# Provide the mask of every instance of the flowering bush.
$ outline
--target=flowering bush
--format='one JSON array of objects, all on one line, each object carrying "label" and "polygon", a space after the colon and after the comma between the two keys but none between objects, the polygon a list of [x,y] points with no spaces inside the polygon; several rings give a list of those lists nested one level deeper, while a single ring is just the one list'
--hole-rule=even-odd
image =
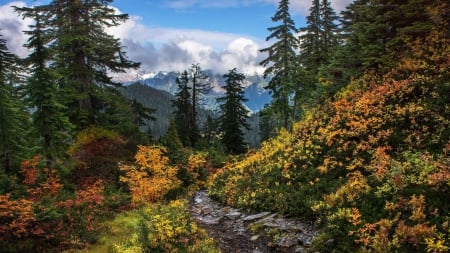
[{"label": "flowering bush", "polygon": [[169,161],[165,154],[165,148],[157,146],[139,146],[138,151],[135,157],[136,162],[132,165],[121,164],[120,171],[124,174],[120,177],[120,181],[126,183],[130,189],[133,205],[139,205],[148,202],[154,202],[160,200],[172,189],[177,188],[180,183],[176,176],[177,174],[177,168],[169,165]]},{"label": "flowering bush", "polygon": [[197,226],[190,216],[187,210],[187,201],[181,200],[176,200],[166,204],[154,204],[146,206],[138,211],[139,217],[135,223],[135,230],[126,241],[115,243],[112,247],[112,252],[118,253],[131,252],[187,252],[210,253],[219,252],[216,242],[209,238],[205,232]]},{"label": "flowering bush", "polygon": [[[269,210],[314,218],[323,229],[323,234],[317,237],[318,250],[326,252],[447,252],[450,247],[449,212],[448,197],[450,193],[450,110],[449,104],[450,84],[448,53],[450,49],[447,36],[440,30],[430,31],[428,40],[411,42],[412,54],[401,60],[399,66],[382,77],[370,72],[352,82],[334,98],[313,111],[309,111],[301,122],[296,123],[292,133],[281,131],[277,137],[264,143],[261,149],[249,154],[242,160],[230,163],[216,173],[209,184],[210,193],[226,203],[248,208]],[[336,242],[332,249],[323,245],[331,238]],[[443,50],[434,50],[434,45]]]}]

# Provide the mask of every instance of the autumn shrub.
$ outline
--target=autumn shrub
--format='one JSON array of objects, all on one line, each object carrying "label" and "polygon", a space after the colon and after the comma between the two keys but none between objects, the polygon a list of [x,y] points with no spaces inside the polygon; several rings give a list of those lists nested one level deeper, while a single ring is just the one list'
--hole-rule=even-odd
[{"label": "autumn shrub", "polygon": [[[210,193],[226,203],[252,209],[262,209],[302,216],[315,216],[316,221],[324,227],[328,236],[319,237],[325,240],[334,238],[338,245],[323,251],[347,252],[358,247],[379,252],[441,251],[447,247],[445,240],[449,235],[447,224],[449,208],[447,201],[450,176],[448,154],[450,119],[450,109],[435,106],[442,98],[432,92],[428,93],[423,88],[423,80],[415,76],[407,80],[397,81],[388,76],[375,83],[368,77],[352,85],[366,89],[348,87],[349,91],[341,94],[335,101],[329,102],[297,124],[292,134],[283,131],[275,138],[263,144],[260,150],[250,154],[245,159],[228,164],[213,176],[209,187]],[[395,208],[396,212],[390,213],[384,206],[388,203],[405,203]],[[426,85],[440,85],[439,81],[432,81]],[[417,214],[424,219],[410,219]],[[412,204],[419,197],[420,204]],[[360,214],[359,221],[354,218]]]},{"label": "autumn shrub", "polygon": [[200,229],[192,219],[187,209],[187,201],[183,200],[176,200],[165,204],[154,204],[148,205],[137,211],[138,215],[133,222],[134,231],[130,234],[127,240],[115,243],[110,249],[110,252],[118,253],[129,252],[199,252],[210,253],[219,252],[216,242],[209,238],[204,230]]},{"label": "autumn shrub", "polygon": [[180,183],[176,176],[177,174],[177,167],[170,165],[168,159],[165,155],[166,151],[164,147],[156,146],[139,146],[135,158],[135,163],[130,165],[126,164],[120,164],[120,170],[122,174],[120,177],[120,181],[126,184],[130,191],[132,204],[136,206],[149,202],[155,202],[163,199],[170,190],[178,187]]},{"label": "autumn shrub", "polygon": [[[450,144],[450,83],[448,53],[450,49],[447,36],[440,31],[432,30],[427,40],[412,41],[410,45],[413,49],[408,57],[399,61],[399,66],[382,76],[369,72],[352,82],[332,100],[311,111],[307,112],[303,120],[295,124],[292,133],[281,131],[278,136],[264,143],[260,150],[248,154],[244,159],[231,162],[213,176],[209,185],[210,193],[225,203],[246,208],[269,210],[299,216],[311,216],[322,229],[315,245],[322,252],[447,252],[450,246],[449,216],[450,208],[448,201],[450,190],[449,150]],[[333,245],[324,243],[332,238]]]},{"label": "autumn shrub", "polygon": [[0,245],[3,252],[60,252],[66,250],[83,247],[96,240],[99,232],[103,229],[102,222],[109,216],[105,202],[103,181],[99,180],[75,189],[74,191],[65,189],[61,181],[58,171],[40,166],[40,158],[37,156],[30,160],[22,162],[20,170],[22,183],[17,185],[16,190],[0,197],[0,218],[1,222],[0,231]]},{"label": "autumn shrub", "polygon": [[[23,246],[15,243],[18,240],[16,239],[30,236],[30,229],[31,231],[36,220],[35,214],[33,210],[33,202],[26,199],[16,199],[18,200],[11,199],[11,194],[6,194],[4,195],[0,195],[0,247],[7,251],[7,249],[24,250]],[[12,246],[12,244],[16,244],[14,248]]]},{"label": "autumn shrub", "polygon": [[132,156],[126,146],[126,139],[114,131],[94,126],[81,131],[76,137],[75,143],[70,146],[69,150],[72,160],[76,163],[76,167],[73,171],[71,177],[77,183],[81,183],[88,178],[100,178],[109,182],[114,182],[118,180],[118,173],[117,164],[121,161],[127,160]]}]

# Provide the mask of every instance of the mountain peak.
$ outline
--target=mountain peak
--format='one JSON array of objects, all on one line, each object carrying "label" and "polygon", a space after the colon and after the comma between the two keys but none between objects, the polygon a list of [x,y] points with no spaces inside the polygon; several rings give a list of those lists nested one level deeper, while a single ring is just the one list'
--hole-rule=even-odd
[{"label": "mountain peak", "polygon": [[[269,92],[262,87],[266,86],[268,81],[263,76],[256,74],[252,75],[246,74],[246,78],[243,83],[245,88],[245,95],[248,100],[245,105],[253,112],[257,112],[263,109],[265,104],[269,103],[271,99]],[[130,75],[126,78],[135,77],[129,80],[124,84],[128,85],[135,82],[139,82],[147,86],[168,92],[174,95],[177,91],[178,87],[176,83],[176,78],[182,73],[174,71],[159,71],[155,72],[152,72]],[[218,108],[218,105],[216,101],[217,98],[222,96],[226,93],[222,86],[225,86],[225,81],[222,74],[213,72],[212,70],[203,70],[208,77],[206,81],[210,83],[212,87],[211,91],[202,98],[202,106],[208,109],[214,110]]]}]

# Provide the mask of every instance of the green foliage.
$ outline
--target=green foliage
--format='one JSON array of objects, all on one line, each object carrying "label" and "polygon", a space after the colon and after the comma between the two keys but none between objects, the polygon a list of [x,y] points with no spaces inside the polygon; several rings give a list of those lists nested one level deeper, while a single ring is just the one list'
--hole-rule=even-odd
[{"label": "green foliage", "polygon": [[128,14],[116,14],[114,10],[108,6],[111,0],[90,2],[85,2],[62,0],[56,0],[47,5],[33,7],[40,15],[46,17],[44,29],[48,31],[50,36],[48,40],[52,42],[49,48],[53,51],[50,60],[58,75],[58,81],[64,103],[67,107],[66,113],[69,117],[72,124],[81,130],[97,122],[98,113],[106,109],[104,97],[104,88],[110,86],[119,86],[108,76],[108,72],[119,73],[130,68],[137,68],[139,64],[126,60],[126,55],[123,51],[119,40],[105,32],[105,25],[111,27],[116,26],[128,19]]},{"label": "green foliage", "polygon": [[361,0],[357,0],[350,4],[345,11],[342,12],[342,23],[345,36],[344,35],[345,44],[337,51],[338,55],[333,60],[333,69],[338,71],[340,76],[344,78],[347,82],[351,76],[355,77],[370,69],[380,73],[385,73],[397,64],[397,60],[408,55],[409,50],[405,50],[405,46],[412,40],[426,36],[435,24],[435,20],[428,10],[441,4],[442,0],[419,0],[411,1],[379,0],[373,1]]},{"label": "green foliage", "polygon": [[176,79],[176,83],[178,84],[178,90],[176,94],[175,93],[175,98],[172,102],[172,104],[175,109],[173,113],[178,133],[182,142],[184,146],[191,146],[191,132],[193,131],[194,123],[195,119],[193,114],[192,95],[192,89],[189,85],[189,79],[188,72],[184,71],[181,76]]},{"label": "green foliage", "polygon": [[272,22],[281,22],[281,24],[274,27],[268,28],[268,30],[271,34],[266,38],[267,41],[272,39],[276,40],[272,46],[259,50],[263,53],[268,53],[268,57],[260,63],[262,66],[267,67],[264,73],[264,77],[272,76],[271,80],[265,88],[269,89],[272,93],[272,106],[275,108],[276,112],[280,114],[283,121],[281,127],[288,129],[290,125],[291,110],[289,98],[298,88],[293,77],[293,73],[298,66],[296,52],[299,46],[299,42],[296,36],[297,30],[289,12],[289,0],[281,0],[275,14],[272,18]]},{"label": "green foliage", "polygon": [[20,99],[21,94],[18,89],[18,85],[21,79],[19,74],[20,70],[17,56],[9,52],[5,40],[0,37],[0,170],[4,170],[5,174],[13,174],[17,173],[21,160],[28,158],[32,141],[28,140],[27,131],[29,120],[28,113]]},{"label": "green foliage", "polygon": [[186,159],[186,153],[184,149],[183,144],[179,137],[176,124],[174,120],[171,120],[169,124],[169,128],[165,136],[161,139],[161,143],[167,148],[167,155],[169,159],[171,164],[182,164]]},{"label": "green foliage", "polygon": [[245,78],[244,74],[238,73],[236,69],[234,69],[229,71],[229,73],[224,75],[226,85],[224,86],[225,92],[225,96],[217,99],[218,103],[222,103],[220,106],[222,113],[218,120],[219,122],[219,128],[222,133],[221,141],[229,153],[234,154],[240,154],[247,151],[247,145],[244,141],[244,135],[243,128],[249,129],[249,125],[247,121],[249,117],[247,109],[244,107],[243,103],[247,101],[244,94],[243,82]]},{"label": "green foliage", "polygon": [[[268,139],[259,150],[225,163],[228,158],[215,140],[214,120],[210,118],[205,137],[201,139],[197,120],[199,98],[209,90],[205,74],[196,63],[178,79],[180,88],[175,106],[179,110],[164,141],[168,148],[139,146],[135,164],[127,164],[137,144],[148,141],[137,131],[143,122],[150,120],[149,110],[119,95],[118,85],[108,76],[109,72],[120,72],[139,65],[127,60],[118,41],[103,30],[105,26],[115,26],[127,19],[127,14],[117,14],[108,6],[112,1],[80,1],[56,0],[47,5],[16,9],[24,15],[36,21],[27,34],[31,35],[27,45],[33,52],[25,61],[30,72],[27,82],[23,82],[18,58],[7,50],[5,40],[0,40],[0,249],[6,252],[59,252],[84,247],[96,241],[109,240],[99,236],[112,212],[147,202],[173,199],[185,192],[203,187],[209,168],[223,166],[209,181],[210,192],[224,202],[244,208],[269,210],[314,219],[322,230],[316,241],[317,248],[324,252],[447,252],[449,248],[449,210],[450,96],[448,19],[449,3],[441,0],[424,1],[358,0],[350,4],[343,17],[344,43],[335,49],[336,38],[332,38],[335,16],[327,0],[314,2],[303,43],[304,62],[298,60],[297,30],[289,14],[289,1],[281,1],[273,20],[283,24],[269,29],[269,38],[278,40],[271,46],[261,51],[269,55],[261,64],[268,67],[265,74],[273,77],[268,86],[276,99],[265,111],[275,113],[263,118],[261,128]],[[218,252],[216,245],[188,216],[186,201],[177,200],[164,204],[155,204],[119,217],[110,226],[113,237],[99,252],[166,252]],[[227,150],[238,153],[231,144],[242,149],[242,133],[227,127],[222,131],[237,134],[238,138],[225,137]],[[69,150],[72,160],[62,162],[71,131],[67,118],[74,124],[79,132]],[[24,160],[31,152],[28,146],[39,145],[45,163],[37,156],[32,160]],[[69,177],[52,168],[76,162]],[[289,119],[303,118],[288,131],[270,132],[283,125],[290,129]],[[227,81],[237,85],[243,76],[232,71]],[[118,165],[121,161],[122,181],[129,188],[120,189]],[[182,144],[206,150],[197,153],[184,148]],[[315,109],[309,101],[325,102]],[[225,115],[229,113],[226,102],[222,108]],[[324,243],[334,238],[333,246]],[[235,94],[242,95],[238,88]]]},{"label": "green foliage", "polygon": [[69,147],[69,153],[72,159],[75,163],[75,167],[71,173],[71,181],[79,184],[90,178],[101,178],[101,179],[111,183],[118,183],[118,162],[132,158],[132,153],[127,149],[126,144],[127,140],[116,132],[114,131],[98,127],[91,127],[79,132],[74,143]]},{"label": "green foliage", "polygon": [[339,29],[337,23],[338,17],[330,4],[330,1],[326,0],[313,0],[309,15],[306,18],[306,27],[300,29],[303,33],[300,37],[300,46],[301,50],[300,55],[301,59],[300,60],[305,66],[309,70],[316,74],[320,67],[320,66],[328,64],[332,50],[338,46]]},{"label": "green foliage", "polygon": [[[413,39],[407,44],[408,56],[399,60],[397,66],[384,75],[369,72],[348,84],[347,88],[315,110],[307,112],[303,120],[294,125],[293,134],[281,130],[278,136],[263,143],[260,150],[248,154],[245,158],[228,164],[214,175],[209,185],[210,193],[226,203],[245,208],[263,209],[300,216],[311,216],[323,230],[316,243],[322,252],[445,252],[449,247],[448,201],[450,172],[448,159],[450,134],[449,81],[449,64],[446,60],[450,51],[448,36],[443,28],[448,26],[448,21],[439,18],[449,7],[442,3],[426,10],[435,22],[433,28],[422,39]],[[335,244],[327,246],[325,242],[332,238]]]},{"label": "green foliage", "polygon": [[202,96],[208,93],[211,89],[211,84],[205,81],[208,77],[198,64],[193,64],[189,72],[186,70],[175,80],[178,85],[178,89],[175,95],[175,99],[171,102],[174,109],[174,118],[179,136],[184,146],[196,148],[201,138],[199,123],[198,123],[200,107],[200,100]]},{"label": "green foliage", "polygon": [[114,243],[110,248],[110,252],[118,253],[127,252],[201,252],[209,253],[219,252],[216,242],[209,238],[205,232],[197,226],[187,212],[187,201],[176,200],[165,204],[158,204],[147,206],[135,212],[125,227],[134,227],[133,231],[127,233],[129,238],[125,241],[119,241]]},{"label": "green foliage", "polygon": [[50,42],[48,30],[45,30],[45,19],[38,9],[28,8],[15,8],[24,18],[32,18],[35,23],[29,27],[34,30],[25,32],[30,36],[25,46],[33,51],[24,61],[29,65],[32,75],[28,78],[24,88],[27,95],[27,100],[29,107],[35,109],[32,115],[33,125],[33,131],[36,138],[47,163],[47,167],[53,167],[58,159],[65,158],[69,139],[69,132],[72,127],[67,116],[64,113],[65,108],[59,101],[60,94],[57,88],[56,79],[54,71],[47,66],[51,55],[50,50],[46,47]]},{"label": "green foliage", "polygon": [[168,115],[172,114],[173,108],[172,110],[171,101],[173,97],[170,93],[147,86],[140,83],[134,83],[123,87],[119,89],[120,91],[127,99],[132,101],[135,100],[142,105],[147,108],[153,108],[156,110],[154,114],[156,120],[145,120],[145,127],[141,126],[140,130],[147,133],[152,138],[158,138],[164,135],[169,125],[169,119]]}]

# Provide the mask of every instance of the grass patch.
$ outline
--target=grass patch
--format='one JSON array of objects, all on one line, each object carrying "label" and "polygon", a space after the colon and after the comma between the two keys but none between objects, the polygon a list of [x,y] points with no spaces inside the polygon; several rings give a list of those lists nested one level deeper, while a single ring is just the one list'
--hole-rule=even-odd
[{"label": "grass patch", "polygon": [[107,229],[96,243],[85,249],[78,251],[80,253],[103,253],[107,252],[114,253],[121,253],[128,252],[132,253],[145,252],[188,252],[209,253],[220,252],[217,243],[211,238],[209,238],[204,230],[198,227],[189,214],[186,200],[175,200],[168,203],[150,204],[142,208],[122,213],[117,216],[106,224]]}]

